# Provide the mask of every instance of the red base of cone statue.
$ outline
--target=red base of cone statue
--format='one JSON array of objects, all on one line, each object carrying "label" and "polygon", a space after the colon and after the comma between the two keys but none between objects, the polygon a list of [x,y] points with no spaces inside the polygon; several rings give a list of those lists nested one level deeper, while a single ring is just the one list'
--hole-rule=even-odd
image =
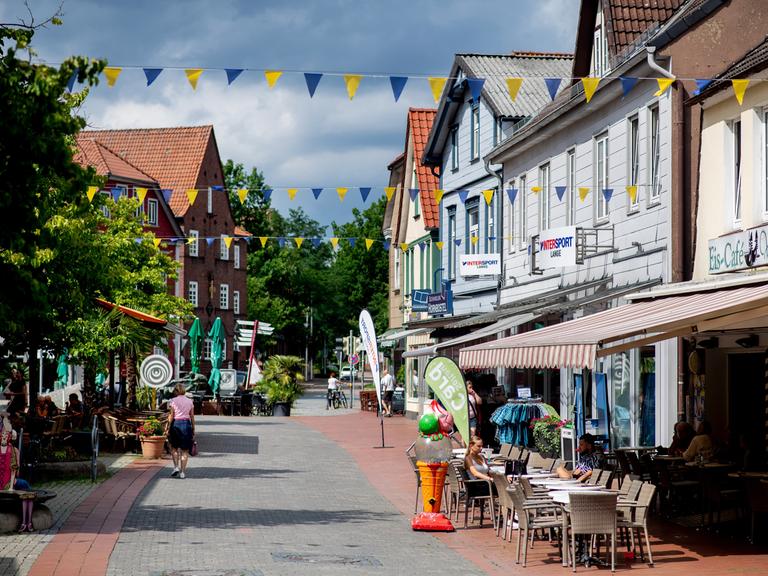
[{"label": "red base of cone statue", "polygon": [[417,465],[420,473],[424,511],[417,515],[412,521],[412,530],[435,531],[454,531],[454,527],[448,518],[440,512],[443,489],[447,468],[447,462],[429,463],[418,461]]}]

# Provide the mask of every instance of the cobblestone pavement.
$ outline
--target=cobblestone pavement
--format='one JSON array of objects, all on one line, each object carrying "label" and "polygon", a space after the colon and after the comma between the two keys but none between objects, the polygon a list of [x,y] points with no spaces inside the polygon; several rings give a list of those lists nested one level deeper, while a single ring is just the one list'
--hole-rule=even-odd
[{"label": "cobblestone pavement", "polygon": [[[0,535],[0,576],[25,576],[44,548],[59,530],[72,511],[97,487],[98,483],[93,483],[88,479],[80,479],[37,484],[36,488],[55,491],[58,496],[45,504],[51,509],[55,524],[48,530],[29,533]],[[107,467],[108,476],[113,474],[137,457],[129,454],[124,456],[108,455],[100,458]]]},{"label": "cobblestone pavement", "polygon": [[332,441],[292,419],[202,417],[198,425],[199,456],[192,460],[186,480],[169,478],[170,468],[156,475],[133,504],[109,561],[109,576],[204,575],[246,575],[319,574],[382,575],[430,573],[437,569],[443,576],[481,574],[475,567],[429,534],[411,532],[408,516],[402,514],[370,485],[349,454]]}]

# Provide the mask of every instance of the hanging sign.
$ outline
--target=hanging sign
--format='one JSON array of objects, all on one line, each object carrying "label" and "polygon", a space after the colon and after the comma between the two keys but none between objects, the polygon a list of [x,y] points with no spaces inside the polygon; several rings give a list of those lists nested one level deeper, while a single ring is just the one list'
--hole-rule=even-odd
[{"label": "hanging sign", "polygon": [[709,274],[716,274],[735,271],[768,265],[768,224],[760,227],[744,231],[740,231],[724,236],[709,240]]},{"label": "hanging sign", "polygon": [[497,275],[501,274],[501,261],[498,254],[470,254],[461,256],[460,267],[460,275],[465,276]]},{"label": "hanging sign", "polygon": [[452,299],[449,299],[447,292],[441,292],[439,293],[433,293],[428,295],[428,314],[431,316],[447,315],[453,313]]},{"label": "hanging sign", "polygon": [[568,227],[556,228],[545,230],[540,233],[536,242],[536,249],[537,251],[536,262],[538,269],[559,268],[576,265],[576,227],[572,226]]},{"label": "hanging sign", "polygon": [[462,373],[454,361],[445,357],[435,357],[430,360],[425,369],[425,382],[448,411],[453,417],[455,425],[465,443],[469,443],[469,416],[466,385]]}]

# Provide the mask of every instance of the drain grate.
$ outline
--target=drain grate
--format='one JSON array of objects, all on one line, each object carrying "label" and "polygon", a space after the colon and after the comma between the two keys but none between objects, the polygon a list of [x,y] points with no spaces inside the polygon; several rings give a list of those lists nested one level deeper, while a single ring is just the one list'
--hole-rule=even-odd
[{"label": "drain grate", "polygon": [[311,564],[357,566],[382,567],[382,563],[375,558],[370,556],[348,556],[328,554],[313,554],[289,552],[273,552],[272,555],[273,560],[283,562]]},{"label": "drain grate", "polygon": [[150,576],[263,576],[263,572],[258,570],[223,569],[225,570],[176,570],[156,572],[151,573]]}]

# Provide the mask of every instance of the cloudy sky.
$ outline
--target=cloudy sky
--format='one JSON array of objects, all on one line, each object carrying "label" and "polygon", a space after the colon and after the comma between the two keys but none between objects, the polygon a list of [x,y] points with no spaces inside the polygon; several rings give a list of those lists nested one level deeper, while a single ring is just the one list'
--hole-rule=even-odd
[{"label": "cloudy sky", "polygon": [[[456,52],[505,53],[514,50],[573,51],[579,0],[257,0],[119,1],[63,0],[63,26],[40,30],[33,41],[41,60],[56,63],[72,53],[107,59],[111,66],[168,67],[148,89],[142,70],[125,69],[113,89],[104,82],[91,93],[84,109],[91,128],[127,128],[214,124],[221,157],[261,169],[272,187],[330,187],[316,202],[309,190],[302,190],[292,203],[283,189],[275,191],[272,204],[282,211],[298,205],[323,224],[348,221],[352,207],[363,206],[358,193],[352,190],[341,205],[333,189],[339,187],[374,186],[373,196],[380,196],[388,180],[387,164],[403,150],[406,112],[409,106],[435,106],[426,79],[411,79],[398,103],[394,102],[387,78],[364,78],[353,101],[349,102],[341,76],[324,76],[313,99],[309,98],[302,74],[286,72],[270,91],[261,72],[245,72],[228,88],[224,68],[276,69],[311,72],[446,76]],[[21,0],[0,1],[0,23],[28,19],[27,9]],[[36,19],[41,20],[55,12],[59,1],[28,0]],[[221,68],[204,72],[195,92],[188,85],[182,68]]]}]

